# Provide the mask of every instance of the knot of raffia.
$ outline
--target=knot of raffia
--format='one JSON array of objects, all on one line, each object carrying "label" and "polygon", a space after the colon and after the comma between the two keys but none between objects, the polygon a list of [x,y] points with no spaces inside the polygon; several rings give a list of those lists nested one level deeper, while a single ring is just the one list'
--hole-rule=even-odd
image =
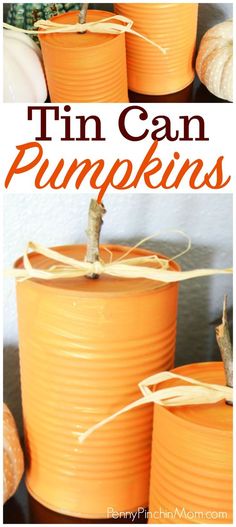
[{"label": "knot of raffia", "polygon": [[[166,283],[177,282],[193,278],[223,274],[232,274],[232,268],[218,269],[196,269],[185,271],[178,271],[173,269],[170,265],[173,258],[171,260],[161,257],[156,254],[144,255],[128,258],[127,256],[131,253],[134,248],[139,246],[144,241],[153,237],[149,237],[139,242],[135,247],[129,249],[125,254],[113,261],[105,262],[100,259],[92,263],[84,260],[79,260],[67,256],[63,254],[56,249],[50,249],[38,243],[33,242],[29,242],[23,256],[23,268],[14,268],[7,271],[7,274],[14,277],[19,280],[26,280],[32,278],[44,280],[63,279],[68,278],[82,277],[92,273],[99,275],[104,274],[116,277],[133,279],[142,278]],[[56,265],[49,265],[47,269],[34,268],[28,253],[30,249],[36,252],[36,253],[56,262]],[[187,249],[175,257],[180,256],[189,250],[190,242],[189,240]]]}]

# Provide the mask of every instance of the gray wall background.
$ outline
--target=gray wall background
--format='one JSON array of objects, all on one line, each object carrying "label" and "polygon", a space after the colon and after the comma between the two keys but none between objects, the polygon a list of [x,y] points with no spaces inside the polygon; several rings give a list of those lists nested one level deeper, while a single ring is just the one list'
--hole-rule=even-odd
[{"label": "gray wall background", "polygon": [[[163,231],[158,238],[146,244],[149,248],[173,256],[183,249],[185,244],[180,238],[172,233],[164,234],[167,229],[179,229],[184,231],[192,238],[192,250],[180,259],[181,267],[185,269],[204,267],[226,267],[232,265],[232,195],[202,194],[143,194],[131,195],[111,194],[106,196],[105,205],[107,209],[102,234],[102,243],[114,242],[131,245],[143,238],[159,231]],[[84,243],[86,239],[85,232],[87,221],[87,212],[91,196],[86,194],[48,194],[16,195],[7,193],[4,197],[4,267],[9,267],[23,252],[28,240],[34,240],[49,246],[71,243]],[[218,276],[183,282],[180,286],[176,363],[181,364],[198,361],[219,360],[219,354],[215,340],[214,324],[221,315],[224,292],[228,294],[230,312],[232,304],[232,276]],[[4,397],[20,423],[20,387],[18,361],[18,342],[14,279],[5,278],[4,329]]]}]

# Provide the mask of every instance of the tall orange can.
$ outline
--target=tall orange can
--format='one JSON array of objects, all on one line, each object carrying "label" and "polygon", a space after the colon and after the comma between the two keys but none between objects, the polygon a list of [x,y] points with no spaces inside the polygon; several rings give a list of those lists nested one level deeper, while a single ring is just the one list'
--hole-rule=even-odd
[{"label": "tall orange can", "polygon": [[163,95],[177,92],[183,89],[193,81],[195,73],[193,65],[196,39],[198,10],[198,3],[118,3],[114,5],[116,13],[126,16],[134,22],[133,28],[158,44],[166,50],[165,54],[155,47],[134,35],[126,34],[128,76],[128,85],[130,90],[143,94],[156,95]]},{"label": "tall orange can", "polygon": [[[84,33],[58,33],[40,34],[39,36],[51,102],[128,102],[127,73],[125,42],[125,35],[91,33],[88,31]],[[75,11],[52,17],[51,21],[61,24],[74,24],[78,22],[79,12]],[[87,15],[87,22],[93,22],[112,16],[109,12],[97,10],[88,10]]]},{"label": "tall orange can", "polygon": [[[28,464],[25,484],[33,497],[50,509],[76,517],[93,518],[106,518],[113,511],[135,511],[140,506],[148,506],[152,421],[152,407],[143,407],[124,415],[100,430],[81,445],[78,440],[79,434],[139,396],[138,382],[143,378],[161,370],[167,370],[173,367],[176,333],[177,297],[178,287],[176,283],[166,285],[145,279],[123,279],[103,275],[97,280],[82,278],[47,281],[31,279],[17,282],[17,296],[20,350],[21,379],[24,425]],[[101,247],[101,259],[107,261],[112,253],[114,260],[124,254],[128,248],[121,246]],[[56,247],[57,251],[80,260],[84,258],[86,249],[82,246]],[[29,259],[34,267],[45,269],[56,262],[32,252]],[[149,255],[149,251],[134,248],[132,256]],[[21,258],[16,264],[17,268],[23,267],[23,262]],[[171,262],[171,269],[178,269],[177,263]]]},{"label": "tall orange can", "polygon": [[[165,408],[154,404],[154,421],[152,447],[152,456],[149,513],[149,523],[156,524],[181,524],[190,523],[211,524],[232,523],[232,473],[233,469],[232,458],[232,407],[223,401],[216,404],[186,406],[170,408]],[[218,362],[200,363],[177,368],[173,371],[181,375],[194,378],[203,382],[224,385],[225,381],[224,369],[222,363]]]}]

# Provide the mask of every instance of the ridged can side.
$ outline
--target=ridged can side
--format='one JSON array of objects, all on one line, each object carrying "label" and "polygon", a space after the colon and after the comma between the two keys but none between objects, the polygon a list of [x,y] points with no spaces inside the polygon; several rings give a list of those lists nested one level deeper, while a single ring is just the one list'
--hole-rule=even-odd
[{"label": "ridged can side", "polygon": [[[152,406],[142,407],[120,417],[92,435],[82,444],[78,443],[78,434],[140,396],[138,385],[140,380],[160,370],[170,369],[173,365],[176,333],[177,295],[178,287],[176,283],[161,286],[146,280],[124,280],[102,277],[98,280],[79,279],[67,290],[65,281],[61,287],[32,280],[17,283],[17,295],[19,330],[21,378],[24,424],[28,465],[26,479],[28,490],[39,502],[52,509],[72,516],[92,518],[106,518],[109,506],[118,511],[132,511],[148,504],[152,422]],[[116,246],[107,246],[118,257],[129,248]],[[74,254],[68,247],[64,254],[78,256],[78,249]],[[150,254],[149,251],[136,250],[134,255]]]},{"label": "ridged can side", "polygon": [[[232,407],[223,402],[212,405],[201,405],[185,406],[180,409],[176,408],[172,410],[155,405],[154,414],[150,492],[149,523],[153,524],[206,523],[232,523]],[[206,382],[218,384],[225,384],[224,371],[222,363],[202,363],[176,368],[176,373]],[[219,515],[225,513],[224,517]]]},{"label": "ridged can side", "polygon": [[[73,33],[40,34],[40,41],[51,102],[128,102],[127,71],[125,41],[125,35],[98,34],[87,32],[83,34]],[[74,11],[51,18],[53,22],[64,24],[73,24],[78,21],[79,11]],[[88,10],[87,21],[91,22],[110,17],[111,13],[104,11]]]},{"label": "ridged can side", "polygon": [[153,95],[165,95],[180,91],[189,85],[194,80],[194,59],[196,40],[198,9],[198,3],[178,3],[174,4],[168,3],[139,3],[116,3],[115,8],[116,13],[128,17],[134,22],[133,29],[149,38],[166,50],[165,54],[155,47],[136,36],[130,34],[126,35],[128,77],[128,88],[137,93]]}]

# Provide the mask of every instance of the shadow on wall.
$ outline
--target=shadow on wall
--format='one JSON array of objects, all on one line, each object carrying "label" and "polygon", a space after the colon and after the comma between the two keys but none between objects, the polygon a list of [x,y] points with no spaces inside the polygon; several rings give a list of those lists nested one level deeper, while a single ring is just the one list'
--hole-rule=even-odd
[{"label": "shadow on wall", "polygon": [[[215,361],[220,361],[221,357],[218,345],[216,340],[215,327],[221,323],[222,313],[220,310],[216,320],[210,320],[209,315],[209,301],[211,293],[211,288],[209,285],[209,278],[202,278],[196,281],[184,282],[180,285],[179,300],[179,307],[177,327],[177,335],[176,356],[175,365],[178,366],[188,363]],[[232,307],[228,309],[228,317],[230,325],[230,329],[232,334]],[[223,297],[222,299],[222,308],[223,306]]]},{"label": "shadow on wall", "polygon": [[[178,308],[177,335],[175,365],[178,366],[188,363],[222,360],[221,358],[215,335],[215,326],[221,322],[222,313],[220,310],[215,320],[211,320],[212,307],[211,304],[213,285],[212,281],[221,280],[223,277],[217,276],[213,278],[207,277],[180,282]],[[214,247],[208,247],[195,244],[189,252],[182,256],[180,260],[182,270],[187,270],[199,267],[198,261],[202,261],[200,267],[209,268],[214,267],[215,256],[218,250]],[[168,241],[162,241],[158,240],[158,251],[171,257],[181,252],[186,248],[186,244],[178,243],[172,244]],[[232,291],[232,278],[227,277],[227,283],[228,291]],[[230,325],[232,325],[232,308],[229,308],[228,315]],[[149,248],[155,251],[157,242],[149,243]]]},{"label": "shadow on wall", "polygon": [[198,47],[200,40],[206,31],[211,27],[219,23],[224,21],[224,20],[233,16],[233,3],[220,4],[222,3],[205,3],[201,4],[200,2],[199,7],[198,25],[197,44]]},{"label": "shadow on wall", "polygon": [[9,407],[13,415],[16,420],[17,425],[20,435],[24,434],[23,433],[22,421],[21,398],[20,380],[19,365],[19,354],[18,347],[9,345],[7,345],[3,351],[3,367],[4,371],[3,382],[3,395],[4,401]]}]

